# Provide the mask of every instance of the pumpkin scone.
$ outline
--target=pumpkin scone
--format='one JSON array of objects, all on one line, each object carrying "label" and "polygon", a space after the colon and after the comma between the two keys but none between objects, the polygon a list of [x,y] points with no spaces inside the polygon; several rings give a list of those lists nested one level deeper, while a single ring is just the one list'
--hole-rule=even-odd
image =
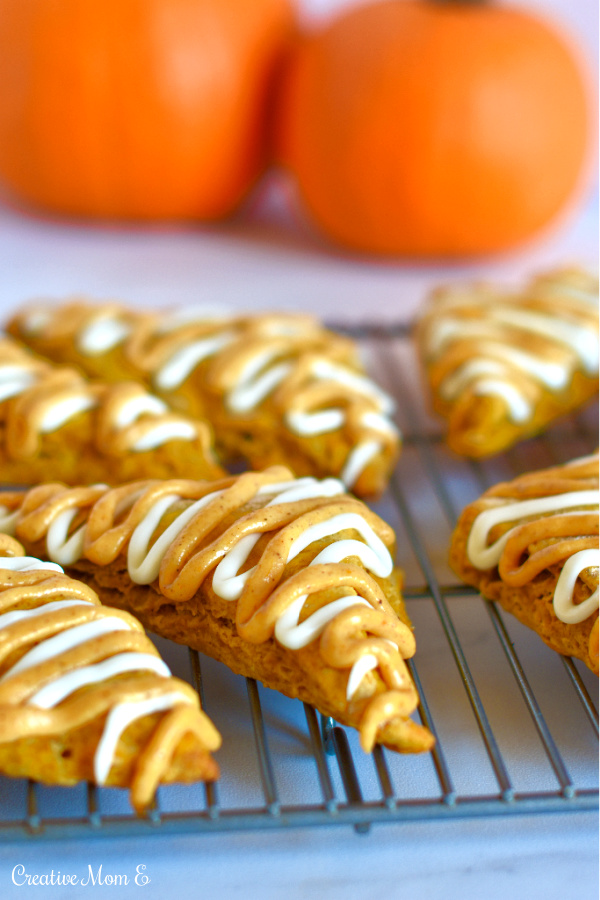
[{"label": "pumpkin scone", "polygon": [[338,479],[294,478],[288,468],[274,467],[262,473],[247,473],[212,483],[180,480],[139,482],[112,489],[102,486],[70,488],[55,483],[1,495],[0,529],[18,536],[29,552],[41,551],[93,586],[105,602],[132,611],[148,629],[221,660],[234,671],[311,704],[336,720],[359,729],[362,748],[369,752],[377,742],[404,753],[428,750],[434,741],[428,730],[410,719],[418,704],[417,692],[404,661],[415,653],[415,641],[400,593],[399,576],[393,564],[394,535],[391,528],[361,502],[348,494]]},{"label": "pumpkin scone", "polygon": [[455,531],[451,547],[450,562],[455,572],[463,581],[478,588],[486,599],[497,601],[523,623],[536,631],[547,644],[558,653],[577,657],[598,675],[598,638],[599,528],[598,455],[579,459],[565,465],[528,474],[490,489],[462,512]]},{"label": "pumpkin scone", "polygon": [[138,621],[128,613],[102,605],[90,586],[66,576],[59,565],[25,556],[23,548],[12,538],[0,533],[0,773],[56,785],[71,785],[83,781],[106,786],[129,787],[131,803],[139,813],[149,806],[160,783],[215,780],[220,772],[210,753],[220,746],[220,735],[200,708],[197,693],[186,683],[172,676]]},{"label": "pumpkin scone", "polygon": [[493,455],[541,431],[557,418],[581,406],[598,391],[598,279],[582,270],[563,269],[533,278],[523,289],[512,293],[486,284],[447,287],[434,292],[417,328],[417,341],[435,409],[448,423],[447,443],[456,453],[474,458]]},{"label": "pumpkin scone", "polygon": [[208,424],[171,411],[164,402],[133,381],[114,384],[89,380],[71,368],[60,367],[35,357],[11,338],[0,337],[0,478],[6,482],[29,484],[56,479],[72,484],[102,481],[121,483],[136,477],[171,477],[192,474],[196,477],[215,478],[224,474],[213,456],[211,431]]},{"label": "pumpkin scone", "polygon": [[133,378],[144,382],[175,410],[212,422],[219,453],[225,463],[242,460],[257,471],[274,464],[288,465],[297,475],[337,476],[359,496],[377,495],[385,488],[399,452],[399,434],[391,418],[394,406],[392,399],[365,374],[355,343],[324,328],[315,318],[306,315],[278,313],[247,315],[229,315],[192,310],[149,314],[115,303],[94,304],[78,297],[62,304],[41,303],[30,305],[7,324],[10,332],[40,354],[61,363],[74,364],[91,376],[112,380]]}]

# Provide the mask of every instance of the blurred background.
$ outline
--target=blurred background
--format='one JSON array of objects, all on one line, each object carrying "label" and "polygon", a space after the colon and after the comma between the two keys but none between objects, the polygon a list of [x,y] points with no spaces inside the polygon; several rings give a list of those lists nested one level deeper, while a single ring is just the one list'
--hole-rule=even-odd
[{"label": "blurred background", "polygon": [[[78,292],[100,298],[117,297],[137,305],[161,306],[187,303],[222,302],[238,309],[299,309],[315,312],[330,320],[410,320],[430,287],[440,282],[484,277],[512,283],[541,268],[572,262],[598,267],[598,181],[596,175],[596,120],[592,122],[593,145],[587,150],[592,161],[575,198],[543,229],[514,246],[487,253],[450,259],[435,254],[421,259],[405,255],[378,256],[326,239],[310,220],[290,177],[271,165],[238,209],[218,223],[126,222],[115,218],[98,222],[79,216],[66,216],[23,202],[9,190],[0,195],[0,294],[5,315],[31,297],[61,297]],[[555,24],[588,74],[592,104],[596,106],[598,71],[598,4],[592,0],[519,0],[512,5],[532,12]],[[346,9],[368,4],[371,0],[301,0],[297,5],[302,28],[319,29]]]}]

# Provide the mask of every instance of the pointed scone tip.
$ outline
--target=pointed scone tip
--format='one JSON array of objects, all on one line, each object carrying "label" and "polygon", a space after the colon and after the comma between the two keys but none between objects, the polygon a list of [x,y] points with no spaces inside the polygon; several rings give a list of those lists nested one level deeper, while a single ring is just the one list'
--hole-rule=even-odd
[{"label": "pointed scone tip", "polygon": [[336,476],[361,497],[382,493],[399,453],[400,435],[393,421],[394,401],[364,371],[355,342],[327,330],[312,316],[280,312],[232,315],[190,310],[145,313],[116,303],[91,303],[84,298],[74,298],[62,304],[34,303],[15,315],[7,327],[11,333],[39,353],[60,363],[74,364],[92,376],[112,380],[132,378],[142,381],[174,408],[194,416],[206,416],[214,426],[220,453],[226,462],[243,458],[255,469],[284,462],[300,475]]},{"label": "pointed scone tip", "polygon": [[217,477],[223,473],[215,461],[212,449],[212,433],[207,423],[171,411],[163,400],[149,393],[142,385],[131,382],[113,384],[87,380],[75,369],[56,366],[35,357],[11,338],[0,337],[0,462],[4,479],[8,481],[25,482],[58,478],[72,482],[97,479],[116,481],[130,480],[133,471],[147,472],[158,477],[177,474],[192,470],[206,477]]},{"label": "pointed scone tip", "polygon": [[212,780],[218,777],[218,768],[209,754],[220,746],[220,735],[200,708],[197,695],[189,685],[173,677],[136,619],[127,612],[102,606],[95,592],[88,586],[65,575],[59,565],[24,555],[24,548],[11,537],[0,535],[0,771],[49,783],[72,784],[85,779],[99,785],[129,787],[131,803],[138,813],[149,807],[159,784],[171,781]]},{"label": "pointed scone tip", "polygon": [[599,526],[598,454],[525,475],[489,490],[463,511],[454,534],[450,554],[450,562],[455,572],[465,581],[480,589],[485,597],[498,601],[525,624],[537,631],[545,642],[557,652],[582,659],[591,670],[598,673],[598,626],[600,549],[598,536]]},{"label": "pointed scone tip", "polygon": [[[408,720],[418,705],[418,694],[404,661],[415,653],[415,641],[394,574],[392,529],[361,502],[347,493],[338,479],[295,478],[285,467],[274,467],[262,473],[248,473],[209,483],[188,481],[140,482],[112,489],[102,487],[65,489],[56,484],[4,495],[0,509],[0,526],[12,531],[21,540],[82,573],[94,586],[101,583],[112,603],[135,611],[152,630],[221,659],[232,669],[306,701],[360,731],[362,747],[370,751],[376,741],[406,752],[430,749],[433,740],[427,729]],[[137,585],[149,585],[150,591],[141,592]]]},{"label": "pointed scone tip", "polygon": [[580,269],[561,269],[533,279],[522,290],[510,292],[487,284],[456,285],[436,290],[418,324],[417,340],[435,410],[448,421],[447,443],[457,454],[475,457],[485,457],[502,451],[516,442],[539,432],[555,419],[578,408],[598,391],[598,279]]}]

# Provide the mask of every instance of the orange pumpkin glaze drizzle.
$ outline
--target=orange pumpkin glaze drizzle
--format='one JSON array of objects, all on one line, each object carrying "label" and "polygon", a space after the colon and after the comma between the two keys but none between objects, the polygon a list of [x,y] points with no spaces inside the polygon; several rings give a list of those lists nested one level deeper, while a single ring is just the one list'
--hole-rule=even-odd
[{"label": "orange pumpkin glaze drizzle", "polygon": [[[138,443],[158,427],[174,425],[184,422],[190,433],[190,439],[200,441],[204,453],[211,459],[211,437],[209,428],[205,423],[172,413],[156,398],[152,398],[143,386],[134,383],[110,384],[88,382],[75,369],[59,368],[35,358],[8,338],[0,338],[0,372],[5,366],[9,377],[11,370],[19,373],[21,384],[15,384],[15,393],[0,402],[0,424],[4,424],[4,449],[8,457],[14,459],[25,459],[37,456],[44,419],[63,404],[80,401],[81,411],[94,410],[94,444],[102,454],[116,456],[136,451]],[[157,408],[143,408],[134,421],[119,421],[127,404],[137,402],[144,407],[149,403]]]},{"label": "orange pumpkin glaze drizzle", "polygon": [[[561,562],[580,550],[598,548],[599,521],[597,512],[587,511],[544,514],[532,520],[525,521],[512,529],[512,533],[503,550],[498,565],[498,571],[503,581],[512,586],[522,586],[533,580],[543,570]],[[573,464],[525,474],[512,482],[502,483],[487,491],[485,497],[521,501],[573,492],[598,490],[598,457],[594,456],[577,461]]]},{"label": "orange pumpkin glaze drizzle", "polygon": [[[54,601],[80,599],[83,604],[38,614],[31,618],[11,623],[0,630],[0,671],[3,675],[32,648],[72,627],[107,618],[120,618],[128,627],[126,631],[109,632],[74,646],[10,676],[0,686],[0,742],[8,742],[28,737],[60,735],[106,715],[118,704],[132,704],[173,693],[181,694],[181,704],[175,704],[163,713],[144,750],[135,764],[131,787],[131,802],[138,811],[148,806],[158,785],[169,767],[172,755],[184,734],[192,731],[206,750],[216,750],[220,744],[220,738],[213,725],[200,709],[197,695],[189,685],[172,677],[162,677],[149,670],[92,683],[68,695],[54,707],[44,708],[28,704],[28,700],[45,685],[76,669],[91,665],[127,651],[158,655],[154,646],[145,635],[139,622],[128,613],[101,605],[96,594],[87,586],[61,573],[43,568],[30,571],[15,571],[4,568],[0,557],[0,613],[38,608]],[[0,534],[0,556],[22,556],[24,550],[11,538]]]},{"label": "orange pumpkin glaze drizzle", "polygon": [[[82,366],[89,354],[82,347],[82,335],[97,322],[112,319],[124,328],[117,343],[119,355],[137,377],[142,377],[156,390],[166,392],[167,388],[160,385],[160,370],[196,342],[214,338],[223,339],[223,345],[214,347],[203,359],[207,365],[202,377],[207,390],[223,395],[226,408],[235,389],[243,382],[245,372],[257,362],[259,371],[282,364],[286,370],[273,389],[266,394],[284,417],[309,415],[316,410],[336,408],[343,413],[343,428],[351,445],[376,440],[384,454],[394,456],[398,445],[398,435],[390,421],[387,427],[369,414],[381,415],[381,403],[377,393],[366,392],[344,379],[344,375],[364,377],[352,341],[324,329],[312,316],[296,314],[260,314],[253,316],[227,316],[178,322],[176,316],[132,310],[112,302],[92,305],[77,299],[56,307],[44,306],[38,319],[35,305],[16,315],[10,325],[10,330],[42,353],[58,358],[65,347],[71,355],[76,350]],[[183,381],[192,376],[197,363],[189,367]],[[317,374],[318,366],[340,367]]]},{"label": "orange pumpkin glaze drizzle", "polygon": [[[272,497],[268,486],[293,480],[291,473],[283,467],[274,467],[262,473],[250,473],[216,482],[169,481],[165,482],[140,482],[115,488],[79,488],[74,491],[53,486],[3,496],[3,504],[16,512],[15,533],[24,541],[39,541],[59,515],[76,505],[80,511],[77,528],[85,523],[83,556],[98,565],[108,565],[126,551],[133,532],[159,499],[172,494],[191,502],[220,491],[177,534],[163,553],[157,580],[158,591],[175,603],[189,602],[221,560],[245,535],[270,535],[257,562],[248,576],[236,605],[236,623],[239,636],[252,643],[261,643],[273,637],[278,618],[296,599],[332,588],[346,588],[345,593],[365,599],[369,605],[355,605],[331,619],[320,636],[320,651],[325,664],[345,670],[366,654],[374,655],[385,690],[374,688],[360,719],[361,741],[366,750],[371,750],[379,730],[397,716],[407,717],[416,707],[419,698],[403,661],[415,653],[415,640],[409,627],[398,618],[377,581],[363,567],[347,561],[306,566],[285,579],[289,548],[306,529],[343,512],[358,513],[388,548],[395,541],[392,529],[356,499],[344,494],[266,505]],[[259,497],[265,503],[254,509]],[[241,511],[249,503],[250,511]]]},{"label": "orange pumpkin glaze drizzle", "polygon": [[[510,536],[503,548],[497,566],[500,577],[508,586],[521,587],[533,581],[539,574],[553,566],[559,566],[580,551],[596,549],[600,546],[599,539],[600,524],[597,510],[570,508],[564,511],[548,512],[515,524],[511,522]],[[480,511],[495,508],[497,499],[520,502],[578,492],[598,492],[598,454],[565,465],[523,475],[511,482],[502,483],[487,491],[482,500],[485,504]],[[589,639],[589,653],[592,658],[598,657],[598,611]]]}]

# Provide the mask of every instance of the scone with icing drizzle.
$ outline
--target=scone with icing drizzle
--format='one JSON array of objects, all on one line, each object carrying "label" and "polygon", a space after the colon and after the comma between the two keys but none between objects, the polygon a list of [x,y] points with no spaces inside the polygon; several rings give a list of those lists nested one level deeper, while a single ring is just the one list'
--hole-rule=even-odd
[{"label": "scone with icing drizzle", "polygon": [[600,551],[598,538],[599,526],[598,455],[577,460],[565,465],[532,473],[492,488],[465,509],[460,518],[452,542],[450,561],[459,578],[479,589],[486,598],[497,601],[526,625],[536,631],[551,648],[564,655],[572,655],[582,660],[598,675],[598,624]]},{"label": "scone with icing drizzle", "polygon": [[5,482],[33,484],[53,478],[73,484],[100,481],[119,483],[138,477],[169,477],[192,474],[196,477],[216,478],[223,474],[213,455],[211,430],[208,424],[171,411],[163,401],[149,393],[143,386],[130,382],[115,384],[88,380],[72,368],[59,367],[35,357],[11,338],[0,336],[0,476]]},{"label": "scone with icing drizzle", "polygon": [[434,741],[428,730],[410,718],[418,703],[417,691],[404,661],[415,653],[415,641],[403,604],[392,556],[393,530],[360,501],[347,494],[339,479],[294,478],[288,469],[276,466],[262,473],[247,473],[211,483],[192,481],[145,481],[110,489],[105,486],[69,488],[53,483],[25,492],[4,493],[0,499],[0,529],[15,534],[30,552],[43,552],[95,587],[104,601],[134,612],[148,628],[160,635],[195,648],[227,664],[235,672],[258,679],[266,685],[310,703],[341,722],[358,728],[362,747],[369,752],[377,741],[403,753],[428,750]]},{"label": "scone with icing drizzle", "polygon": [[456,453],[471,457],[484,457],[503,451],[517,442],[538,433],[557,418],[578,408],[598,391],[598,280],[579,269],[564,269],[536,277],[521,290],[510,293],[486,284],[447,287],[434,293],[418,325],[417,336],[419,348],[436,411],[448,421],[447,443]]},{"label": "scone with icing drizzle", "polygon": [[353,342],[327,330],[311,316],[291,314],[219,315],[190,311],[148,314],[114,303],[94,304],[78,299],[59,305],[39,304],[28,307],[9,322],[9,331],[37,352],[58,362],[75,364],[91,376],[109,379],[140,378],[174,409],[212,422],[219,452],[225,463],[241,459],[258,471],[272,464],[286,464],[298,475],[337,476],[359,496],[378,495],[387,483],[398,454],[399,435],[391,419],[393,401],[365,373]]},{"label": "scone with icing drizzle", "polygon": [[210,753],[220,746],[220,735],[200,708],[197,693],[186,683],[174,678],[137,620],[129,613],[103,605],[90,587],[65,575],[59,565],[25,556],[23,548],[12,538],[0,533],[0,773],[16,777],[26,777],[49,784],[70,785],[83,781],[109,786],[129,787],[132,804],[139,812],[149,806],[160,783],[215,780],[220,772]]}]

